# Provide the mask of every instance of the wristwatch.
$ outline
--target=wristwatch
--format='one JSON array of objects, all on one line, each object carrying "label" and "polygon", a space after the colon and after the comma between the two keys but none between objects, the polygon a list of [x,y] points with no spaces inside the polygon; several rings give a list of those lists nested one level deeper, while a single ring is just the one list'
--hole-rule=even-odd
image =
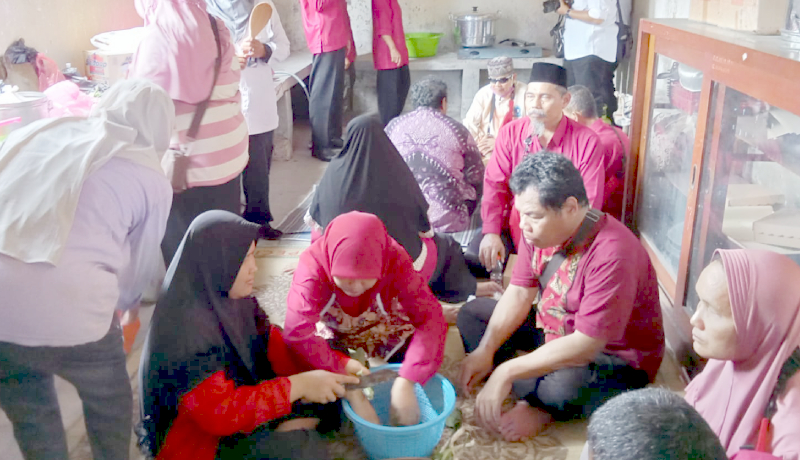
[{"label": "wristwatch", "polygon": [[570,7],[565,14],[566,17],[572,19],[570,15],[570,14],[572,10],[572,8]]}]

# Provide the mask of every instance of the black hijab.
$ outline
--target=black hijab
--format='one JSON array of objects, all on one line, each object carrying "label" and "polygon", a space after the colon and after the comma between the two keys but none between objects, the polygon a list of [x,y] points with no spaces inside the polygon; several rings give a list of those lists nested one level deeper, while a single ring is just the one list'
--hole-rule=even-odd
[{"label": "black hijab", "polygon": [[309,212],[315,222],[324,228],[336,217],[351,211],[359,211],[374,214],[382,220],[392,238],[402,245],[414,260],[419,256],[423,244],[417,232],[428,232],[431,227],[427,216],[428,204],[407,164],[385,133],[381,122],[373,115],[362,115],[352,120],[347,127],[345,144],[340,154],[331,161],[318,186]]},{"label": "black hijab", "polygon": [[229,299],[227,293],[232,286],[252,242],[259,237],[260,227],[226,211],[208,211],[197,217],[190,226],[168,270],[161,296],[158,301],[144,347],[140,364],[142,425],[139,435],[142,445],[154,458],[162,446],[171,425],[177,414],[179,398],[211,375],[221,370],[238,385],[252,385],[275,377],[267,358],[268,322],[253,298]]}]

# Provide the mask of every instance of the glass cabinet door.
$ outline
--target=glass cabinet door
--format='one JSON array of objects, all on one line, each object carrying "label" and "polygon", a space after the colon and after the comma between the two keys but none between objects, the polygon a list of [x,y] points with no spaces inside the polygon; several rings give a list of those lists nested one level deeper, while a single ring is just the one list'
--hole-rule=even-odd
[{"label": "glass cabinet door", "polygon": [[800,116],[731,88],[715,83],[712,94],[712,108],[715,112],[713,122],[709,123],[698,199],[698,203],[684,304],[690,313],[695,310],[698,302],[695,286],[701,271],[711,260],[715,249],[758,248],[785,254],[800,264]]},{"label": "glass cabinet door", "polygon": [[656,255],[673,280],[677,279],[691,177],[692,161],[703,76],[701,72],[662,55],[656,55],[656,67],[645,157],[646,161],[641,177],[637,218],[637,225],[642,238]]}]

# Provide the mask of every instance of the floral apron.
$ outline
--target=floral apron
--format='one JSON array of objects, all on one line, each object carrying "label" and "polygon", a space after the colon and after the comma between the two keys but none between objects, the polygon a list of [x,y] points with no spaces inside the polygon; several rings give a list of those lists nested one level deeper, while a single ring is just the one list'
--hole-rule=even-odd
[{"label": "floral apron", "polygon": [[397,300],[393,299],[387,307],[382,302],[380,295],[376,295],[375,302],[363,313],[356,317],[348,315],[336,302],[335,293],[320,314],[320,319],[316,326],[317,330],[316,335],[328,340],[332,340],[337,347],[353,349],[363,348],[369,357],[378,357],[388,361],[398,350],[402,348],[406,341],[414,333],[415,328]]}]

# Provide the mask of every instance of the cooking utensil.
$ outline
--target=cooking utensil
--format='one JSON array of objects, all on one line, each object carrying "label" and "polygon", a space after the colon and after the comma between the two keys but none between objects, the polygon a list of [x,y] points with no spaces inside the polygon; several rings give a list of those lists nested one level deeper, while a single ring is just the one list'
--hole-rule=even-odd
[{"label": "cooking utensil", "polygon": [[398,371],[394,369],[381,369],[370,374],[359,377],[360,381],[358,384],[345,384],[345,389],[348,391],[367,388],[374,386],[378,384],[394,380],[398,377]]},{"label": "cooking utensil", "polygon": [[249,24],[249,39],[255,39],[256,35],[267,26],[272,14],[272,7],[267,3],[260,3],[255,5],[251,13]]},{"label": "cooking utensil", "polygon": [[495,21],[500,13],[486,13],[478,12],[478,7],[472,7],[472,12],[458,15],[450,14],[450,19],[455,22],[455,31],[456,41],[463,47],[485,47],[492,46],[495,41]]}]

